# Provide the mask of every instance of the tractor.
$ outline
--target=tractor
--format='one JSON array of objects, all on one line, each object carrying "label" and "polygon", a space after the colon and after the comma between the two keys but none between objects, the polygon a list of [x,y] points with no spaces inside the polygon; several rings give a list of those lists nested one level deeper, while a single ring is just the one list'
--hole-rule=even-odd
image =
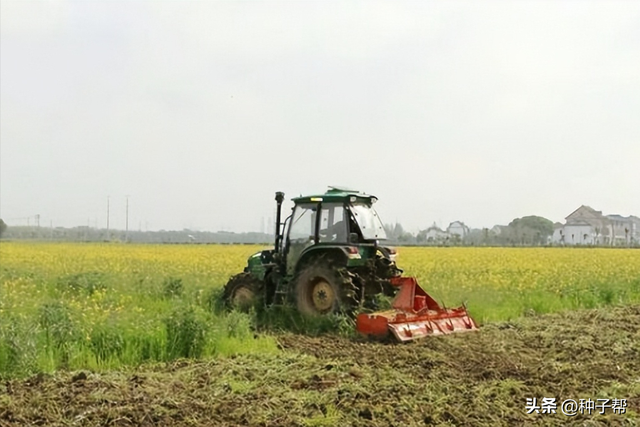
[{"label": "tractor", "polygon": [[[401,342],[428,335],[478,329],[475,322],[469,317],[464,307],[456,309],[443,309],[419,286],[414,278],[403,276],[395,261],[397,250],[384,244],[386,234],[382,223],[373,206],[377,200],[375,196],[344,188],[331,187],[323,194],[292,198],[294,204],[291,215],[281,222],[284,193],[276,192],[275,248],[262,251],[250,256],[243,272],[230,278],[224,289],[223,298],[229,308],[244,310],[259,303],[267,305],[294,305],[302,315],[320,316],[336,313],[351,315],[359,312],[356,323],[358,331],[366,335],[382,336],[392,332]],[[396,297],[390,310],[372,313],[377,307],[378,295]]]}]

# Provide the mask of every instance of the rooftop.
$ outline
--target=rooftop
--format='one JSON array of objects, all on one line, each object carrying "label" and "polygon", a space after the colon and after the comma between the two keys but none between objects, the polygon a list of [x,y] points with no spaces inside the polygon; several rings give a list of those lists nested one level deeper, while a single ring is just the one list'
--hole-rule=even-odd
[{"label": "rooftop", "polygon": [[330,186],[328,190],[323,194],[300,196],[291,199],[296,203],[306,203],[329,202],[348,202],[374,203],[378,197],[358,191],[341,187]]}]

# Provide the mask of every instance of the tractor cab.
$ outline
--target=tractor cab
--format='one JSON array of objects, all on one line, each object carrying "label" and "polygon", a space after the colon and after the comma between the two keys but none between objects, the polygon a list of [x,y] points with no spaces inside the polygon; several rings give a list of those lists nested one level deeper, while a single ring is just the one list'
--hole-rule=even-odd
[{"label": "tractor cab", "polygon": [[332,187],[325,193],[320,195],[299,197],[292,200],[295,204],[291,216],[285,221],[284,240],[281,248],[282,258],[286,260],[288,274],[292,273],[299,258],[309,247],[316,246],[325,250],[330,246],[348,247],[352,252],[360,245],[377,245],[378,241],[386,239],[383,225],[372,205],[377,201],[377,197],[354,191]]},{"label": "tractor cab", "polygon": [[377,201],[377,197],[359,192],[332,187],[326,193],[318,196],[309,196],[294,198],[295,207],[292,215],[291,226],[295,236],[289,235],[291,237],[297,236],[301,233],[307,234],[317,243],[327,242],[354,243],[369,241],[384,240],[386,236],[383,225],[372,205]]}]

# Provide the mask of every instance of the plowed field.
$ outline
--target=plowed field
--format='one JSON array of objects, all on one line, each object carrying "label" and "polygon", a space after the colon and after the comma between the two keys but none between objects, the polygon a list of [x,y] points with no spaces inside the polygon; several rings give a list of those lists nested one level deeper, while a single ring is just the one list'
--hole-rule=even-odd
[{"label": "plowed field", "polygon": [[[251,354],[202,362],[180,361],[102,373],[86,371],[63,372],[4,382],[0,385],[0,425],[156,426],[386,426],[475,425],[479,426],[640,425],[640,305],[526,317],[509,323],[487,323],[479,332],[432,338],[404,345],[362,341],[331,336],[311,337],[288,334],[274,336],[282,350],[279,354]],[[600,406],[589,414],[563,415],[560,404],[567,399],[590,399]],[[526,406],[528,398],[536,398],[539,406],[543,398],[555,398],[557,413],[527,413]],[[612,399],[625,399],[626,407],[620,402]]]}]

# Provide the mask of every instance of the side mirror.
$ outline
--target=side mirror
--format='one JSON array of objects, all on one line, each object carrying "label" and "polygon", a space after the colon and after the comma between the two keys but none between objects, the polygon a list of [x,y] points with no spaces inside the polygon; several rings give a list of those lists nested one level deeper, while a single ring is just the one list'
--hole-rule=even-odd
[{"label": "side mirror", "polygon": [[351,232],[353,233],[349,233],[349,243],[351,244],[355,244],[359,243],[359,237],[357,233]]}]

